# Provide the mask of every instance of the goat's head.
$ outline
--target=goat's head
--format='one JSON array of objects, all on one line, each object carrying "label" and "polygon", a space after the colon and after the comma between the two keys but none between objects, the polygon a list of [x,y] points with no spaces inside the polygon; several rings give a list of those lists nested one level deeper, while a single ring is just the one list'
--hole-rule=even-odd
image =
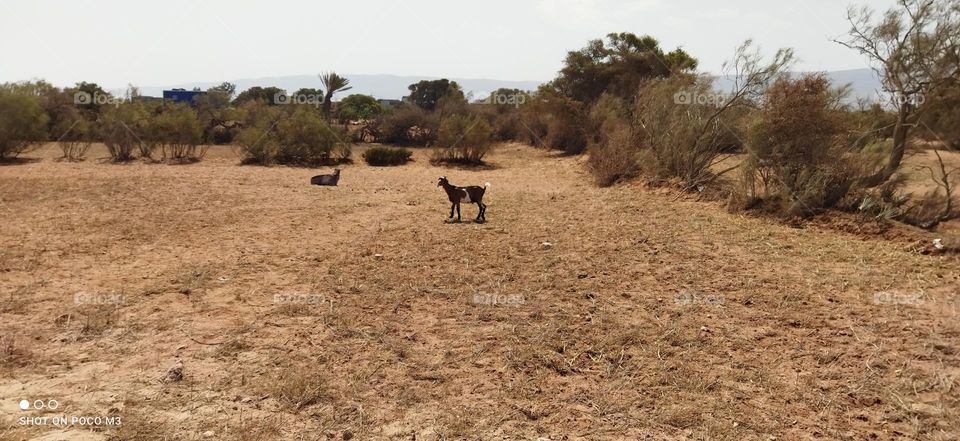
[{"label": "goat's head", "polygon": [[438,181],[437,187],[438,186],[442,186],[448,184],[447,178],[445,176],[441,176]]}]

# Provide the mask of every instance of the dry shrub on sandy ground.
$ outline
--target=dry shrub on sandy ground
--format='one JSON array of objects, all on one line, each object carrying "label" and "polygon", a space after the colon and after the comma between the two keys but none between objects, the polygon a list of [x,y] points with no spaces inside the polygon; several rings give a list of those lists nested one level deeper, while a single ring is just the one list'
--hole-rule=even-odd
[{"label": "dry shrub on sandy ground", "polygon": [[98,136],[106,146],[112,161],[117,162],[133,161],[135,153],[139,151],[142,157],[146,159],[151,157],[153,143],[143,141],[143,136],[148,119],[148,112],[141,103],[131,103],[115,106],[106,106],[98,123]]},{"label": "dry shrub on sandy ground", "polygon": [[432,152],[431,161],[437,163],[444,163],[482,164],[484,157],[492,151],[494,146],[493,137],[493,127],[480,115],[458,114],[446,118],[441,124],[437,141],[438,147]]},{"label": "dry shrub on sandy ground", "polygon": [[598,101],[591,110],[590,115],[591,124],[596,128],[597,139],[591,141],[587,149],[588,157],[588,166],[598,185],[603,186],[609,186],[622,179],[628,179],[637,175],[639,167],[638,157],[641,153],[638,148],[639,142],[633,129],[628,120],[628,112],[624,103],[614,96],[605,94]]},{"label": "dry shrub on sandy ground", "polygon": [[276,400],[289,411],[296,412],[312,405],[333,401],[328,371],[318,364],[299,363],[285,366],[276,370],[273,374],[266,377],[265,381],[261,386],[263,392]]},{"label": "dry shrub on sandy ground", "polygon": [[79,161],[83,160],[92,143],[92,137],[93,123],[83,116],[78,108],[71,106],[64,106],[57,111],[55,120],[51,124],[51,135],[56,136],[63,154],[62,159],[69,161]]},{"label": "dry shrub on sandy ground", "polygon": [[193,162],[201,160],[206,153],[208,146],[202,145],[203,133],[195,110],[185,104],[178,103],[166,106],[159,113],[152,114],[146,129],[149,138],[154,142],[160,145],[162,160],[168,159],[180,162]]},{"label": "dry shrub on sandy ground", "polygon": [[541,106],[546,113],[546,134],[542,141],[547,148],[563,151],[568,154],[579,154],[586,150],[588,143],[588,130],[585,126],[586,112],[582,103],[554,94],[550,94],[539,98]]},{"label": "dry shrub on sandy ground", "polygon": [[7,331],[0,335],[0,370],[5,370],[10,368],[14,368],[26,366],[31,363],[32,353],[23,341],[16,338],[12,332]]},{"label": "dry shrub on sandy ground", "polygon": [[60,141],[60,146],[63,153],[63,159],[70,161],[79,161],[83,160],[92,143],[88,141]]},{"label": "dry shrub on sandy ground", "polygon": [[799,79],[780,78],[765,93],[764,103],[750,131],[748,157],[743,166],[743,178],[738,192],[734,194],[735,204],[750,208],[762,203],[766,210],[790,216],[809,216],[823,209],[832,207],[845,197],[863,168],[848,136],[840,106],[842,94],[830,88],[830,81],[824,74],[803,75]]},{"label": "dry shrub on sandy ground", "polygon": [[312,166],[316,165],[349,162],[353,153],[346,132],[340,128],[330,126],[316,110],[309,106],[287,106],[296,108],[289,110],[285,110],[252,101],[244,106],[245,128],[237,135],[236,140],[240,153],[244,156],[243,163],[266,165],[274,163]]},{"label": "dry shrub on sandy ground", "polygon": [[703,103],[678,101],[676,96],[715,96],[710,79],[702,77],[676,77],[668,79],[649,81],[637,95],[635,106],[637,119],[634,125],[639,134],[645,154],[645,159],[640,165],[642,171],[650,177],[665,180],[679,178],[691,189],[712,179],[711,167],[723,151],[726,129],[734,124],[726,118],[717,106]]},{"label": "dry shrub on sandy ground", "polygon": [[913,199],[906,210],[902,218],[907,223],[927,229],[932,229],[942,223],[960,217],[960,210],[956,201],[957,187],[960,183],[960,167],[948,167],[942,155],[938,150],[934,150],[937,160],[937,164],[932,166],[925,166],[917,167],[922,171],[927,172],[935,187],[919,198]]}]

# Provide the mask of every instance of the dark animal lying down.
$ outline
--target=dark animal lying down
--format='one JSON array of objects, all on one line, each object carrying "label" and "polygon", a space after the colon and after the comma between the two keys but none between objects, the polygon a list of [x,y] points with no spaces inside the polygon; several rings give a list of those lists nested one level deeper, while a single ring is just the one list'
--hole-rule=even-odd
[{"label": "dark animal lying down", "polygon": [[335,169],[333,174],[312,176],[311,181],[311,185],[319,185],[336,186],[338,182],[340,175],[341,169]]}]

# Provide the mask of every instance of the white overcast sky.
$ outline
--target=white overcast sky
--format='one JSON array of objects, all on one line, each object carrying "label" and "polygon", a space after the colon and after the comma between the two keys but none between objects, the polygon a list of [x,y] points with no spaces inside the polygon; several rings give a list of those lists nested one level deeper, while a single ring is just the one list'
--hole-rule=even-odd
[{"label": "white overcast sky", "polygon": [[107,87],[171,85],[179,83],[312,74],[333,69],[339,73],[412,75],[511,80],[550,80],[560,67],[567,51],[583,47],[588,40],[613,32],[625,31],[653,35],[667,50],[680,46],[699,59],[703,71],[718,73],[722,63],[744,39],[754,38],[768,54],[780,47],[793,47],[801,59],[800,70],[841,70],[867,67],[863,58],[829,40],[848,30],[845,14],[849,4],[865,4],[885,10],[894,0],[526,0],[494,0],[467,2],[448,0],[251,1],[247,0],[0,0],[0,82],[41,78],[63,87],[85,79]]}]

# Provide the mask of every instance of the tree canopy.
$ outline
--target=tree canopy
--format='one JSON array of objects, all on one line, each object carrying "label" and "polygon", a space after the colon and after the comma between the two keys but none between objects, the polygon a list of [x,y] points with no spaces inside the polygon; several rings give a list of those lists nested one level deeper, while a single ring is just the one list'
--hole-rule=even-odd
[{"label": "tree canopy", "polygon": [[679,48],[667,53],[662,50],[657,39],[650,36],[639,37],[632,33],[623,32],[607,34],[606,41],[600,39],[592,40],[582,49],[568,53],[557,78],[550,84],[564,96],[585,103],[591,103],[597,100],[605,91],[621,97],[628,97],[634,95],[643,79],[658,78],[665,78],[677,72],[692,73],[698,65],[697,60]]},{"label": "tree canopy", "polygon": [[431,111],[435,110],[441,99],[447,98],[459,101],[465,100],[463,92],[459,85],[454,81],[444,79],[438,80],[422,80],[415,84],[409,86],[410,93],[409,98],[412,103],[425,110]]}]

